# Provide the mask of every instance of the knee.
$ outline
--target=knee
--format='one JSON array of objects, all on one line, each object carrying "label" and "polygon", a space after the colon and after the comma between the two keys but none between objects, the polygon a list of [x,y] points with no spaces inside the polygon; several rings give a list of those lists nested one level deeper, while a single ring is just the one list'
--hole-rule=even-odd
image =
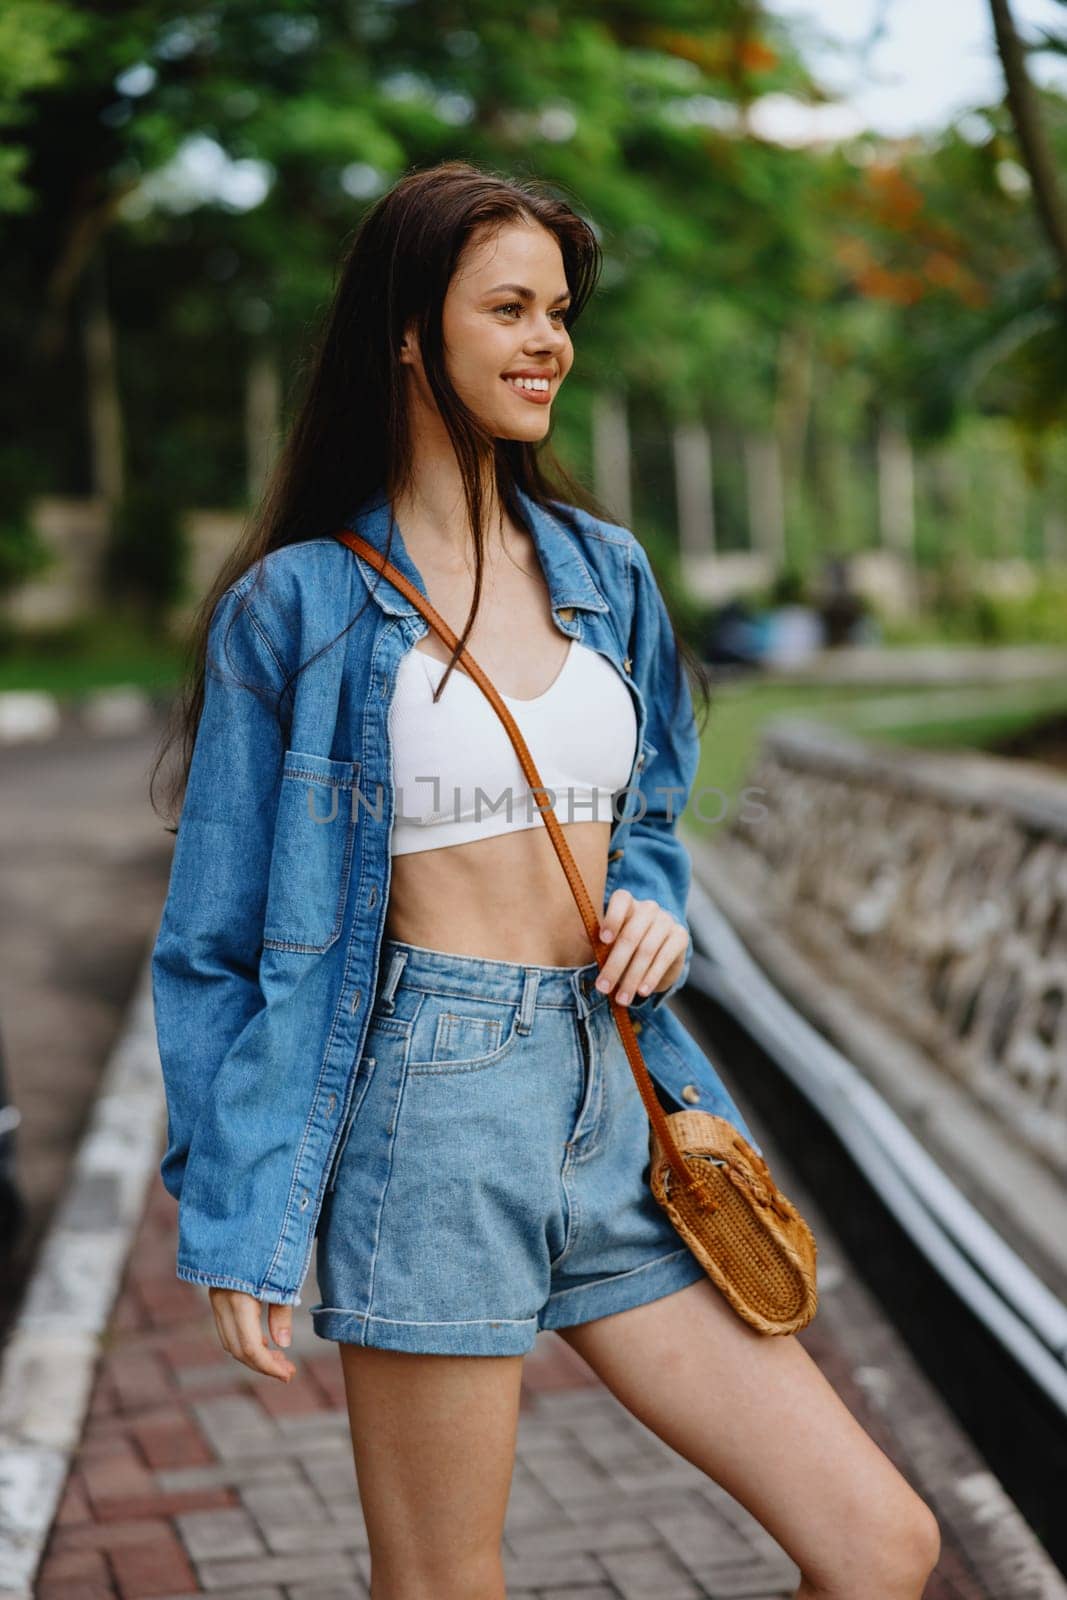
[{"label": "knee", "polygon": [[846,1545],[838,1545],[834,1554],[821,1564],[818,1573],[806,1572],[796,1600],[864,1600],[875,1594],[882,1600],[922,1600],[929,1577],[939,1561],[941,1546],[940,1528],[930,1508],[916,1495],[904,1507],[883,1508],[878,1516],[856,1516]]},{"label": "knee", "polygon": [[941,1551],[941,1534],[939,1525],[930,1507],[916,1495],[911,1503],[886,1521],[880,1521],[875,1542],[866,1555],[867,1570],[861,1592],[876,1593],[891,1600],[921,1600],[927,1581],[938,1563]]}]

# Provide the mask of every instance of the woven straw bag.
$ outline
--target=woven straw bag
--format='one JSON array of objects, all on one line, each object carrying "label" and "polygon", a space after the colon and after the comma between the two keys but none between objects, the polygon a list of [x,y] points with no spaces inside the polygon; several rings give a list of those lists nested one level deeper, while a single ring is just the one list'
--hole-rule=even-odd
[{"label": "woven straw bag", "polygon": [[[816,1244],[808,1224],[774,1182],[766,1163],[728,1120],[710,1113],[690,1110],[665,1114],[643,1059],[629,1010],[609,995],[611,1010],[650,1120],[650,1188],[677,1231],[734,1310],[755,1329],[766,1334],[790,1334],[809,1324],[817,1309]],[[504,722],[568,880],[599,965],[603,966],[611,947],[599,939],[600,922],[522,734],[488,678],[464,646],[459,659]],[[408,598],[453,651],[459,638],[412,583],[367,540],[345,528],[334,536],[362,557]]]}]

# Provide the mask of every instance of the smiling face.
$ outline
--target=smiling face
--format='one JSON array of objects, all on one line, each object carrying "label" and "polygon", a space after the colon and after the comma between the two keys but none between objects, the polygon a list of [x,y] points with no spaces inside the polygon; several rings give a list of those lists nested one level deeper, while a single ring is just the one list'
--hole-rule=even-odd
[{"label": "smiling face", "polygon": [[[554,399],[573,362],[573,346],[563,318],[570,300],[560,247],[554,235],[539,225],[514,223],[469,244],[449,284],[442,311],[442,334],[449,377],[459,396],[497,438],[537,441],[548,431]],[[423,398],[429,398],[420,361],[412,357]],[[524,386],[504,376],[519,373],[542,375]]]}]

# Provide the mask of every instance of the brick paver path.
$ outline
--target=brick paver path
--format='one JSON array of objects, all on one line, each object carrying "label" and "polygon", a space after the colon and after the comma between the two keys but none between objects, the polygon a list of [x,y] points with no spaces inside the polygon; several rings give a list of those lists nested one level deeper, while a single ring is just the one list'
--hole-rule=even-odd
[{"label": "brick paver path", "polygon": [[[38,1574],[37,1600],[177,1600],[212,1592],[227,1600],[368,1600],[369,1554],[357,1493],[337,1346],[318,1339],[301,1307],[293,1321],[297,1376],[286,1386],[256,1374],[221,1351],[206,1292],[173,1276],[175,1206],[156,1177],[108,1331],[84,1434]],[[799,1574],[780,1548],[738,1503],[636,1421],[557,1335],[544,1332],[526,1361],[517,1453],[505,1533],[505,1567],[510,1600],[776,1600],[793,1594]],[[883,1448],[892,1448],[856,1381],[821,1330],[821,1316],[800,1337]],[[926,1600],[986,1600],[949,1543]],[[312,1272],[302,1292],[305,1307],[318,1295]]]}]

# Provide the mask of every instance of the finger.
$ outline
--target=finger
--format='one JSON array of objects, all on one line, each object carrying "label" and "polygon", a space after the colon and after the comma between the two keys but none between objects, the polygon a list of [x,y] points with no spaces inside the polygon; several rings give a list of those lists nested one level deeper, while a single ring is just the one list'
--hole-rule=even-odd
[{"label": "finger", "polygon": [[238,1299],[235,1308],[240,1358],[254,1370],[287,1381],[295,1374],[295,1367],[282,1355],[269,1347],[264,1336],[262,1324],[262,1309],[260,1303],[250,1296],[241,1295]]},{"label": "finger", "polygon": [[[224,1350],[235,1359],[253,1369],[288,1381],[295,1373],[295,1366],[267,1350],[260,1323],[260,1304],[253,1297],[237,1291],[219,1291],[211,1292],[210,1297],[220,1341]],[[245,1331],[245,1318],[250,1318],[258,1338],[258,1347]],[[264,1357],[270,1358],[271,1366],[264,1364]]]},{"label": "finger", "polygon": [[240,1359],[236,1324],[234,1319],[229,1293],[211,1296],[220,1341],[224,1350],[236,1359]]},{"label": "finger", "polygon": [[[620,1004],[629,1005],[634,998],[638,986],[647,982],[654,966],[660,959],[665,946],[670,947],[675,920],[662,908],[657,906],[655,915],[621,976],[614,996]],[[664,971],[669,963],[669,959],[663,963]]]},{"label": "finger", "polygon": [[[641,941],[661,910],[654,900],[633,901],[621,925],[607,957],[602,965],[595,987],[601,992],[609,992],[624,974]],[[645,970],[642,965],[639,975]]]},{"label": "finger", "polygon": [[630,892],[623,888],[617,888],[609,899],[601,917],[600,936],[604,942],[611,942],[616,938],[625,918],[634,902],[634,898]]},{"label": "finger", "polygon": [[269,1304],[267,1316],[269,1333],[276,1345],[286,1348],[291,1344],[292,1334],[292,1307],[288,1305]]},{"label": "finger", "polygon": [[688,931],[676,923],[674,928],[643,977],[635,987],[636,996],[643,998],[649,994],[667,985],[668,975],[679,961],[688,946]]}]

